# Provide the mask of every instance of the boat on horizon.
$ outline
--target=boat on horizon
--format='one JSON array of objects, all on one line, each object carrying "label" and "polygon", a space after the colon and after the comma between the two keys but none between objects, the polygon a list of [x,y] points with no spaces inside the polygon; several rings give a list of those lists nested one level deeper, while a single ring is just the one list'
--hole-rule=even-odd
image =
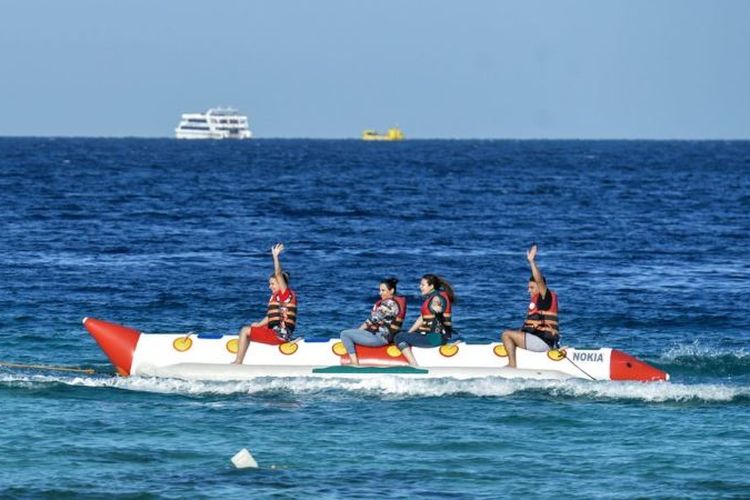
[{"label": "boat on horizon", "polygon": [[145,333],[127,326],[87,317],[82,323],[107,356],[120,376],[140,375],[197,380],[240,380],[262,377],[366,378],[387,375],[412,378],[440,378],[471,379],[493,377],[528,379],[579,379],[599,381],[669,381],[669,374],[624,352],[611,348],[583,349],[569,348],[544,352],[534,352],[517,348],[517,368],[509,368],[507,354],[502,343],[452,343],[433,348],[412,348],[419,367],[410,366],[396,345],[377,347],[356,346],[361,366],[353,366],[340,339],[317,338],[297,339],[278,346],[252,342],[242,365],[232,365],[238,346],[237,335],[179,333]]},{"label": "boat on horizon", "polygon": [[389,128],[385,134],[381,134],[375,130],[371,129],[368,129],[362,132],[361,140],[370,141],[400,141],[405,139],[405,135],[401,129],[397,127]]},{"label": "boat on horizon", "polygon": [[175,130],[175,138],[180,139],[248,139],[252,137],[247,116],[232,108],[211,108],[205,113],[190,113],[182,114],[180,123]]}]

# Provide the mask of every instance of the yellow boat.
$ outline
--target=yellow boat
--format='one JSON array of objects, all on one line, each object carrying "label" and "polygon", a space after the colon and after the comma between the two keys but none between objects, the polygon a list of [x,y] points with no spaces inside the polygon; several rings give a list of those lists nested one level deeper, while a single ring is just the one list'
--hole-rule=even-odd
[{"label": "yellow boat", "polygon": [[394,127],[387,130],[386,134],[379,134],[377,131],[370,129],[363,131],[362,136],[362,140],[371,141],[397,141],[404,140],[405,136],[402,130],[398,127]]}]

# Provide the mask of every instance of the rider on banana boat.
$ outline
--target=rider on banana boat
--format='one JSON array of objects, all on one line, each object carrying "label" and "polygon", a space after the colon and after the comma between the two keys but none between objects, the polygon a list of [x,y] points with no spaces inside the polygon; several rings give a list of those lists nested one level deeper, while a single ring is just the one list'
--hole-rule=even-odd
[{"label": "rider on banana boat", "polygon": [[523,326],[518,330],[505,330],[502,334],[501,338],[508,354],[509,367],[516,368],[516,347],[538,352],[543,352],[559,347],[560,336],[558,314],[558,299],[557,294],[547,287],[546,280],[539,269],[535,261],[537,253],[537,245],[533,244],[527,252],[527,257],[532,273],[528,283],[528,292],[531,299]]},{"label": "rider on banana boat", "polygon": [[345,347],[352,365],[359,365],[355,344],[376,347],[392,343],[395,335],[400,331],[406,312],[406,297],[396,296],[397,278],[387,278],[380,281],[379,286],[380,299],[373,305],[370,316],[356,329],[343,330],[340,335],[341,340]]},{"label": "rider on banana boat", "polygon": [[452,305],[455,301],[455,294],[453,288],[447,280],[434,274],[425,274],[420,281],[420,291],[424,298],[420,311],[420,315],[408,332],[402,332],[396,335],[394,342],[401,351],[411,366],[418,366],[411,349],[412,346],[423,347],[435,347],[447,343],[452,333]]},{"label": "rider on banana boat", "polygon": [[261,321],[255,322],[248,326],[243,326],[239,333],[239,345],[234,364],[242,364],[251,340],[267,344],[277,345],[290,341],[296,324],[297,308],[297,296],[289,287],[289,274],[282,269],[279,256],[284,249],[284,245],[280,243],[273,246],[271,250],[274,264],[274,272],[269,279],[269,288],[271,292],[266,315]]}]

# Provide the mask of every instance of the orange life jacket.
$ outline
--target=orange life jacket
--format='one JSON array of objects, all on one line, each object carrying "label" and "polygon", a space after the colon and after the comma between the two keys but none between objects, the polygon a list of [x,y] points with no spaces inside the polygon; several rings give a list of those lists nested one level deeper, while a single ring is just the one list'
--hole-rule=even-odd
[{"label": "orange life jacket", "polygon": [[[452,308],[450,299],[446,291],[440,290],[431,293],[422,304],[421,311],[422,322],[419,328],[419,332],[428,333],[435,332],[450,336],[452,329]],[[436,295],[440,295],[444,299],[445,305],[444,310],[439,315],[435,315],[430,309],[430,303]]]},{"label": "orange life jacket", "polygon": [[297,309],[297,298],[295,293],[291,289],[287,289],[283,292],[277,292],[271,295],[269,300],[267,312],[268,322],[268,326],[276,331],[284,337],[290,337],[294,330],[296,325]]},{"label": "orange life jacket", "polygon": [[[396,317],[388,326],[389,332],[392,336],[399,333],[406,315],[407,307],[407,302],[405,297],[395,295],[390,298],[397,303],[399,310]],[[374,315],[382,303],[383,299],[379,299],[373,306],[371,315]],[[378,331],[378,325],[372,324],[371,325],[368,320],[368,330],[374,332]]]},{"label": "orange life jacket", "polygon": [[556,293],[548,289],[548,291],[551,295],[551,305],[549,309],[544,310],[538,308],[538,302],[541,298],[539,294],[536,294],[532,297],[523,327],[529,329],[549,331],[555,334],[559,335],[558,304],[558,298]]}]

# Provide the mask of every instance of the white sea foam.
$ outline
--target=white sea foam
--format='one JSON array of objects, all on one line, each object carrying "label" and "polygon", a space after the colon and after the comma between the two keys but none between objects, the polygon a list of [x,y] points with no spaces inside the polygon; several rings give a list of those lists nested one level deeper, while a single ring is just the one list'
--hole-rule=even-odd
[{"label": "white sea foam", "polygon": [[595,383],[577,382],[567,384],[563,387],[553,389],[549,392],[553,395],[612,400],[631,400],[655,403],[668,402],[730,402],[736,398],[750,396],[750,387],[715,384],[687,384],[626,382],[612,383],[601,382]]},{"label": "white sea foam", "polygon": [[739,360],[745,360],[750,358],[750,351],[743,347],[738,349],[724,349],[714,346],[707,345],[697,340],[690,343],[683,343],[672,346],[660,356],[659,361],[670,362],[685,358],[701,358],[705,359],[730,358],[735,358]]},{"label": "white sea foam", "polygon": [[750,397],[750,387],[742,385],[618,382],[561,381],[488,378],[471,380],[433,379],[418,380],[392,377],[383,377],[376,379],[270,378],[263,378],[240,381],[212,382],[148,377],[76,377],[8,374],[0,376],[0,384],[7,387],[38,388],[48,385],[61,384],[73,386],[195,396],[220,395],[257,395],[283,393],[318,395],[323,398],[339,395],[378,397],[385,399],[403,399],[457,396],[503,398],[526,393],[540,394],[558,398],[577,398],[581,399],[639,401],[651,403],[678,402],[730,402],[736,399]]}]

